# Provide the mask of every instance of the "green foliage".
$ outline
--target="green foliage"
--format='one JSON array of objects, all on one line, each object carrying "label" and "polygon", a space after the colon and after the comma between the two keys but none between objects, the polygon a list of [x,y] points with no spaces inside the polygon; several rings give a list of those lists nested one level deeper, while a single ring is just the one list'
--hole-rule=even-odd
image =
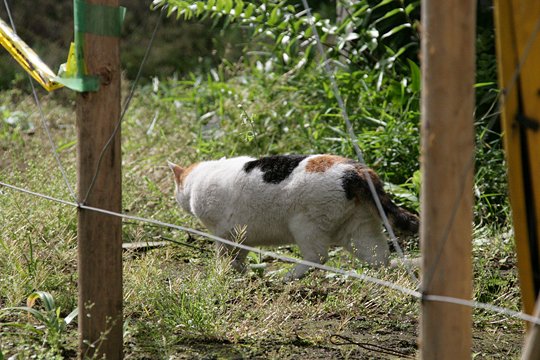
[{"label": "green foliage", "polygon": [[[21,336],[35,337],[43,340],[44,345],[48,347],[47,355],[50,358],[62,358],[61,354],[65,346],[65,336],[66,328],[76,317],[78,313],[78,309],[76,309],[63,318],[61,315],[61,308],[57,306],[53,297],[50,293],[42,291],[36,291],[27,298],[27,306],[21,307],[9,307],[0,310],[0,316],[5,318],[8,314],[20,312],[26,312],[37,325],[30,321],[26,322],[4,322],[2,326],[15,328],[26,334]],[[41,300],[43,309],[38,309],[35,307],[37,300]]]},{"label": "green foliage", "polygon": [[4,144],[8,144],[12,142],[21,142],[21,132],[27,132],[32,133],[34,130],[34,124],[30,121],[27,113],[19,110],[11,111],[5,106],[0,106],[0,145]]},{"label": "green foliage", "polygon": [[224,25],[236,22],[249,30],[252,41],[248,45],[259,44],[267,47],[276,65],[298,69],[303,67],[315,58],[316,37],[312,29],[316,28],[322,43],[328,45],[326,51],[330,58],[341,61],[356,68],[363,68],[367,67],[378,68],[381,74],[392,67],[400,57],[407,57],[416,61],[419,40],[416,28],[416,22],[419,16],[419,1],[383,0],[375,3],[366,0],[350,2],[344,1],[340,5],[343,10],[343,16],[337,22],[314,13],[311,19],[300,2],[293,5],[290,1],[262,0],[247,3],[241,0],[188,1],[179,0],[155,0],[153,4],[154,8],[166,7],[169,16],[175,14],[177,19],[189,20],[195,17],[200,19],[213,18],[215,25],[219,19],[225,19]]},{"label": "green foliage", "polygon": [[137,321],[130,321],[128,328],[130,338],[134,338],[146,348],[156,346],[165,342],[161,349],[156,349],[160,357],[168,357],[170,348],[181,339],[219,339],[225,335],[220,331],[227,302],[231,297],[231,271],[227,262],[217,262],[209,261],[205,264],[205,268],[189,267],[184,266],[180,269],[166,257],[159,259],[153,254],[149,254],[140,259],[132,261],[127,267],[125,276],[129,283],[129,291],[125,310],[127,317]]}]

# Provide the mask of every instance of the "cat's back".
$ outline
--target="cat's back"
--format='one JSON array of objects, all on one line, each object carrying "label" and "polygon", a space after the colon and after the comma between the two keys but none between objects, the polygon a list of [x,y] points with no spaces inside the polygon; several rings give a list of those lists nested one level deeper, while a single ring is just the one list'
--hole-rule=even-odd
[{"label": "cat's back", "polygon": [[276,244],[291,238],[288,230],[294,220],[302,224],[306,222],[317,223],[320,228],[330,232],[348,217],[356,203],[347,198],[345,185],[346,173],[355,167],[355,162],[342,157],[331,155],[274,155],[256,159],[249,157],[239,157],[199,163],[187,178],[187,182],[191,212],[204,222],[214,233],[225,234],[236,224],[244,224],[250,227],[252,236],[259,239],[261,243]]},{"label": "cat's back", "polygon": [[222,158],[218,160],[204,161],[196,164],[189,175],[189,179],[191,183],[198,183],[215,184],[213,183],[231,184],[236,182],[238,177],[243,171],[244,165],[248,162],[254,160],[254,158],[246,156],[239,156],[241,157],[226,158]]},{"label": "cat's back", "polygon": [[326,198],[329,192],[339,196],[343,196],[343,175],[346,170],[354,166],[354,162],[341,156],[318,154],[316,155],[275,155],[262,157],[257,159],[245,156],[202,162],[195,167],[189,177],[191,184],[198,188],[221,188],[226,193],[260,198],[271,197],[276,200],[281,197],[291,200],[304,199],[315,197]]},{"label": "cat's back", "polygon": [[258,191],[269,196],[284,197],[284,201],[311,201],[317,198],[322,200],[330,196],[343,197],[343,175],[346,170],[354,166],[354,162],[339,156],[318,154],[316,155],[277,155],[264,157],[247,161],[243,166],[243,171],[245,176],[244,185],[253,191]]}]

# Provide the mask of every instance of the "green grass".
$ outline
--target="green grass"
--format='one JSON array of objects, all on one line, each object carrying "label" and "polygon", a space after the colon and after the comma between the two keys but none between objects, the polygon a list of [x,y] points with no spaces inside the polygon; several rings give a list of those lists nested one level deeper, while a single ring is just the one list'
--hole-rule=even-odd
[{"label": "green grass", "polygon": [[[336,346],[330,340],[333,333],[384,346],[415,355],[420,303],[412,298],[379,286],[317,271],[298,282],[283,285],[281,278],[289,265],[256,256],[248,257],[252,263],[266,263],[265,273],[238,274],[214,257],[212,244],[201,238],[190,238],[183,232],[124,220],[123,239],[127,242],[173,239],[191,246],[171,245],[146,252],[124,252],[124,345],[126,358],[233,358],[237,356],[275,358],[355,358],[372,355],[354,345]],[[165,160],[186,164],[194,161],[243,154],[330,152],[353,156],[336,108],[327,108],[329,95],[319,89],[320,77],[311,75],[299,78],[265,78],[261,74],[229,70],[216,78],[166,81],[139,89],[123,125],[123,212],[205,230],[192,218],[178,209],[172,196],[173,181]],[[50,342],[36,319],[8,308],[24,306],[28,297],[37,290],[51,293],[61,320],[77,307],[76,236],[76,209],[0,187],[0,310],[0,353],[6,358],[72,358],[76,355],[77,329],[71,322]],[[373,90],[372,79],[364,78],[365,92],[346,95],[355,101],[347,106],[362,110],[351,114],[367,157],[405,203],[414,208],[418,203],[418,112],[411,102],[383,102],[383,98],[399,90],[392,82],[379,92]],[[0,93],[0,181],[64,199],[71,200],[39,124],[38,113],[29,96],[14,92]],[[505,203],[503,220],[478,222],[474,237],[475,299],[518,310],[520,306],[512,234],[508,229],[508,209]],[[522,323],[484,311],[474,311],[474,352],[478,358],[517,358],[521,342]],[[75,184],[75,124],[72,94],[60,93],[43,97],[45,112],[71,183]],[[352,268],[407,287],[414,287],[404,269],[374,270],[362,268],[343,251],[334,251],[329,265]],[[406,242],[406,253],[418,254],[417,242]],[[22,119],[11,126],[3,121],[14,113]],[[289,255],[298,255],[294,246],[277,250]],[[489,169],[480,168],[483,181],[491,179]],[[40,311],[48,311],[38,303],[33,307]],[[486,184],[499,192],[502,186]],[[371,119],[382,119],[376,125]]]}]

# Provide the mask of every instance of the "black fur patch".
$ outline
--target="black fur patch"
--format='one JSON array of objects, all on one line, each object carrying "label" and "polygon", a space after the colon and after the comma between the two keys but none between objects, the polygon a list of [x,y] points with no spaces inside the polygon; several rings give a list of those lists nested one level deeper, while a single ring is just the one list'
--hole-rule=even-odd
[{"label": "black fur patch", "polygon": [[358,173],[354,170],[346,170],[342,178],[342,186],[345,192],[346,198],[350,200],[354,199],[360,190],[363,194],[365,192],[367,184],[359,177]]},{"label": "black fur patch", "polygon": [[263,172],[263,180],[268,183],[278,184],[287,178],[291,174],[301,161],[308,157],[305,155],[276,155],[259,158],[261,159],[251,161],[246,163],[243,168],[246,173],[250,173],[253,169],[258,168]]},{"label": "black fur patch", "polygon": [[[402,208],[396,205],[384,190],[383,184],[376,174],[371,170],[359,166],[352,170],[352,169],[345,172],[342,178],[342,185],[345,195],[348,200],[353,200],[355,197],[363,200],[367,200],[375,209],[376,207],[368,182],[365,177],[369,176],[373,183],[376,192],[383,209],[388,217],[392,226],[405,233],[417,233],[419,226],[419,220],[417,216]],[[360,176],[359,171],[365,171]]]}]

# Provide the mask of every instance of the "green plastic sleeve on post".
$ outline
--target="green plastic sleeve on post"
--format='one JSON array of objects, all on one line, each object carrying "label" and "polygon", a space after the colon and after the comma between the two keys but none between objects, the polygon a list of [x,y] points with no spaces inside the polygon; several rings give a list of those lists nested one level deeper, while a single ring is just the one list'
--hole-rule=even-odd
[{"label": "green plastic sleeve on post", "polygon": [[122,25],[126,11],[125,7],[114,7],[87,3],[85,0],[74,0],[74,16],[75,32],[88,33],[105,36],[120,37]]},{"label": "green plastic sleeve on post", "polygon": [[102,36],[120,37],[122,26],[127,8],[121,7],[114,7],[96,4],[90,4],[83,0],[74,0],[74,30],[75,52],[77,71],[76,77],[60,77],[55,80],[73,90],[81,92],[92,91],[97,91],[99,88],[99,77],[86,74],[86,68],[84,60],[83,37],[85,33],[89,33]]}]

